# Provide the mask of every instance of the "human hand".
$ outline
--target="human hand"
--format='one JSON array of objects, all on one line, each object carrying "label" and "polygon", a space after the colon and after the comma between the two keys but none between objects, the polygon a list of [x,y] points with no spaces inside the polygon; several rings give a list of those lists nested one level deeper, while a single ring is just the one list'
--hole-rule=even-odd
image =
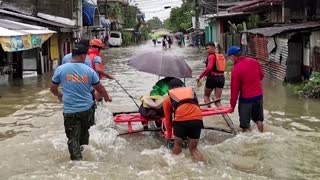
[{"label": "human hand", "polygon": [[230,113],[233,113],[234,111],[234,107],[230,106]]},{"label": "human hand", "polygon": [[58,96],[57,96],[59,101],[62,102],[63,95],[61,94],[63,93],[59,93]]},{"label": "human hand", "polygon": [[113,80],[114,79],[113,76],[112,77],[109,73],[108,75],[107,73],[106,78]]},{"label": "human hand", "polygon": [[202,86],[202,83],[200,79],[197,79],[197,86],[200,87]]}]

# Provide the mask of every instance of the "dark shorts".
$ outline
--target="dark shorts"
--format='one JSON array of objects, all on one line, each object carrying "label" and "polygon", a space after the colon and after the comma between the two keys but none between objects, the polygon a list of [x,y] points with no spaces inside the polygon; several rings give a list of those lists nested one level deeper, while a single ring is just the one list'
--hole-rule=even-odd
[{"label": "dark shorts", "polygon": [[260,121],[264,121],[263,104],[263,100],[260,100],[254,103],[239,103],[238,110],[239,110],[240,122],[240,128],[249,129],[250,127],[250,121],[252,120],[255,122]]},{"label": "dark shorts", "polygon": [[68,147],[70,154],[71,159],[74,160],[78,160],[82,159],[80,147],[82,145],[88,145],[89,141],[89,129],[93,120],[92,120],[94,112],[93,108],[90,108],[89,110],[81,112],[73,113],[64,113],[64,120],[65,132],[68,139]]},{"label": "dark shorts", "polygon": [[193,120],[191,121],[175,122],[173,123],[174,135],[177,137],[184,139],[184,140],[188,138],[193,139],[198,139],[200,138],[201,130],[203,127],[203,121],[197,120]]},{"label": "dark shorts", "polygon": [[225,82],[225,77],[223,76],[207,76],[207,78],[206,82],[205,87],[209,89],[221,88],[221,90],[224,86]]}]

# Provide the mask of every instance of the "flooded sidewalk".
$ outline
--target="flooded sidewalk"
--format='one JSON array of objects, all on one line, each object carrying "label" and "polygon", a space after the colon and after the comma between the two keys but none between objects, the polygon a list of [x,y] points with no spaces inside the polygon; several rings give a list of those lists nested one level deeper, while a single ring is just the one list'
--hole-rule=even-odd
[{"label": "flooded sidewalk", "polygon": [[[115,126],[111,112],[132,111],[137,110],[136,106],[115,81],[103,80],[103,84],[109,92],[113,99],[113,103],[103,103],[97,110],[97,124],[90,129],[90,144],[84,148],[84,161],[78,162],[70,162],[69,157],[63,123],[62,106],[58,101],[49,91],[51,80],[51,74],[46,75],[0,85],[0,142],[0,179],[120,179],[245,179],[316,179],[320,177],[320,161],[318,157],[320,153],[320,101],[302,99],[296,96],[278,81],[266,78],[263,82],[264,90],[264,104],[266,124],[266,133],[261,134],[257,132],[241,134],[217,144],[215,142],[219,135],[208,130],[203,132],[200,144],[200,149],[208,160],[206,163],[193,163],[187,150],[181,156],[172,156],[169,150],[163,145],[163,141],[157,134],[148,132],[127,136],[117,137],[118,131],[124,131],[127,127]],[[108,49],[103,58],[108,72],[113,75],[132,96],[137,97],[148,94],[158,77],[153,75],[139,72],[127,66],[127,59],[137,51],[145,50],[154,48],[151,42],[135,47]],[[206,58],[204,53],[190,47],[182,48],[175,46],[168,50],[185,57],[189,65],[193,70],[193,79],[185,79],[188,85],[196,87],[196,78],[202,71],[205,65],[201,62]],[[223,93],[222,104],[229,105],[229,80]],[[203,103],[203,87],[196,89],[199,98]],[[220,116],[206,121],[215,121],[219,124],[224,124]],[[230,115],[235,124],[239,124],[236,112]]]}]

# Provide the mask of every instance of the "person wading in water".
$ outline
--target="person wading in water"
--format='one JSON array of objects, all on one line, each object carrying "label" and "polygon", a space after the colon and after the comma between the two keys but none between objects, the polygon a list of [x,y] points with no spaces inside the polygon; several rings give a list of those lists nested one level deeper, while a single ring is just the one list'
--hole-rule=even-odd
[{"label": "person wading in water", "polygon": [[[98,77],[94,70],[84,64],[89,48],[81,44],[76,44],[74,49],[72,49],[72,58],[71,62],[60,66],[56,69],[52,78],[52,82],[50,90],[63,104],[63,111],[65,131],[68,141],[68,147],[71,160],[82,160],[81,147],[83,145],[88,145],[89,141],[89,129],[94,117],[94,112],[93,105],[94,101],[91,94],[92,88],[96,89],[103,97],[106,102],[111,102],[112,100],[108,93],[100,82]],[[62,92],[57,89],[61,84]]]}]

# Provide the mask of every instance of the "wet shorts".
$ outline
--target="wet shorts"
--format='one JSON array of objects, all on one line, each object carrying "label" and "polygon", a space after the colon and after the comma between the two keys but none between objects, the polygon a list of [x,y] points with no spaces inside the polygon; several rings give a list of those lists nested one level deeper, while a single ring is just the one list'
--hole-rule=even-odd
[{"label": "wet shorts", "polygon": [[177,137],[184,139],[184,140],[188,138],[193,139],[198,139],[200,138],[201,130],[203,127],[203,121],[199,120],[193,120],[191,121],[174,122],[173,124],[174,134]]},{"label": "wet shorts", "polygon": [[207,76],[207,78],[206,82],[205,87],[209,89],[221,88],[221,90],[224,86],[225,82],[225,77],[223,76]]},{"label": "wet shorts", "polygon": [[263,100],[260,100],[254,103],[239,103],[238,110],[239,110],[240,122],[240,128],[249,129],[250,127],[250,121],[252,120],[255,122],[264,120],[263,107]]}]

